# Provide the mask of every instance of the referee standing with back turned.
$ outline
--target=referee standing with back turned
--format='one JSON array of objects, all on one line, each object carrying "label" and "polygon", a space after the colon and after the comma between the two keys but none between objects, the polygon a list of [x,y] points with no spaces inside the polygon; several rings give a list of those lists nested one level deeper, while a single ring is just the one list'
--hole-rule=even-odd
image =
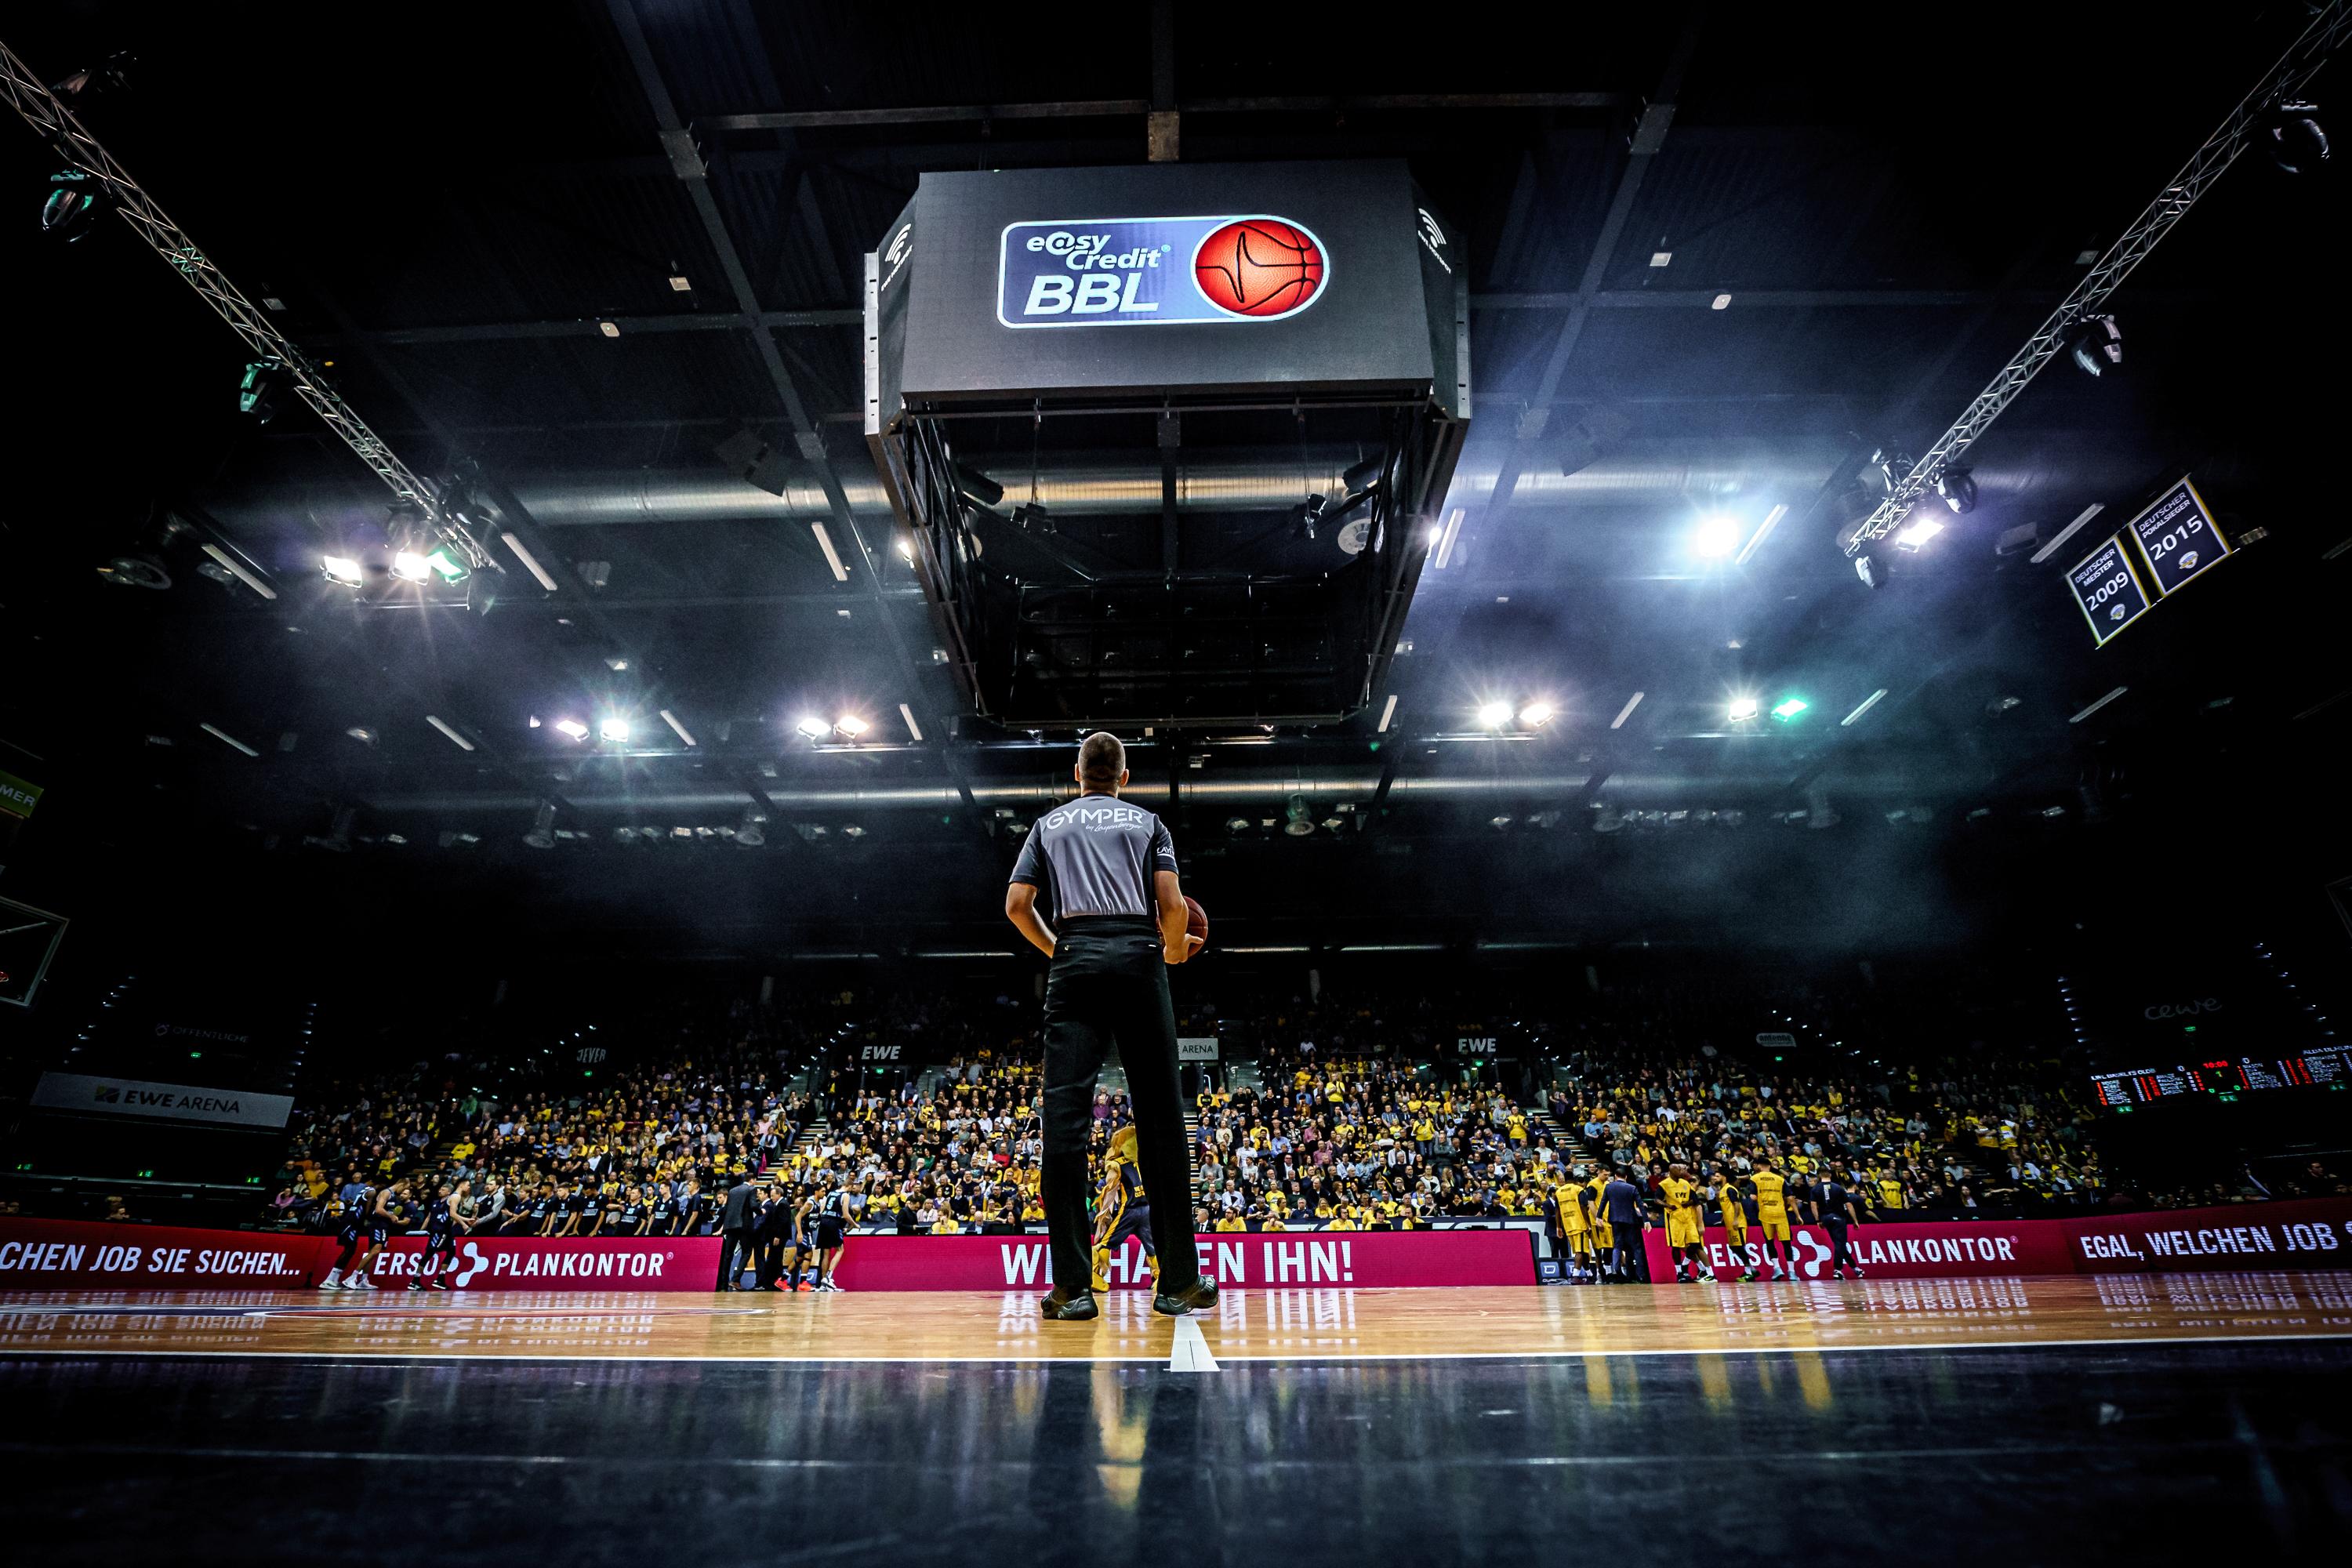
[{"label": "referee standing with back turned", "polygon": [[[1150,1208],[1160,1277],[1154,1280],[1154,1310],[1173,1316],[1216,1303],[1217,1285],[1199,1273],[1191,1202],[1192,1168],[1177,1071],[1175,1027],[1165,967],[1186,961],[1198,943],[1190,936],[1171,835],[1156,815],[1118,798],[1129,781],[1122,742],[1099,731],[1085,738],[1074,773],[1082,793],[1037,820],[1025,840],[1007,889],[1006,913],[1026,939],[1052,959],[1044,1008],[1045,1052],[1041,1196],[1049,1226],[1054,1288],[1040,1302],[1048,1320],[1095,1319],[1087,1200],[1091,1101],[1108,1048],[1115,1040],[1127,1077],[1138,1137],[1138,1164]],[[1048,927],[1036,910],[1042,889],[1055,925]]]}]

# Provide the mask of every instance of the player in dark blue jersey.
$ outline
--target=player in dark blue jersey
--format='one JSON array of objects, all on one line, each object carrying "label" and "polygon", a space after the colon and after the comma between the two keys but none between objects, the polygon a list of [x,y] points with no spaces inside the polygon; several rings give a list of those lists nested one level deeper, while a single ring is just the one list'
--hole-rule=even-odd
[{"label": "player in dark blue jersey", "polygon": [[376,1198],[375,1188],[355,1182],[355,1194],[347,1188],[341,1196],[342,1207],[337,1237],[341,1251],[318,1288],[322,1290],[369,1288],[362,1284],[355,1268],[345,1284],[344,1272],[361,1251],[367,1227],[368,1216]]},{"label": "player in dark blue jersey", "polygon": [[425,1215],[425,1247],[417,1260],[417,1272],[410,1275],[407,1288],[412,1290],[426,1288],[428,1282],[419,1277],[430,1272],[429,1289],[446,1290],[446,1277],[455,1270],[457,1256],[455,1238],[459,1229],[471,1230],[471,1223],[459,1216],[458,1211],[469,1191],[469,1184],[462,1179],[454,1186],[443,1184]]}]

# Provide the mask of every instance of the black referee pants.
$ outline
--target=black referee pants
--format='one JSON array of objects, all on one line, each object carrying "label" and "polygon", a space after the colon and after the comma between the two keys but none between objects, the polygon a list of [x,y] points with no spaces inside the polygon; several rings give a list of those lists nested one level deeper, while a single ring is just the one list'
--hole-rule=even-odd
[{"label": "black referee pants", "polygon": [[1050,1235],[1053,1278],[1066,1290],[1084,1289],[1091,1278],[1087,1159],[1097,1078],[1114,1042],[1125,1070],[1138,1133],[1138,1163],[1150,1213],[1153,1245],[1162,1271],[1154,1289],[1184,1289],[1198,1279],[1192,1198],[1192,1164],[1178,1081],[1175,1027],[1158,923],[1142,916],[1070,919],[1059,928],[1044,1004],[1043,1152],[1039,1184]]}]

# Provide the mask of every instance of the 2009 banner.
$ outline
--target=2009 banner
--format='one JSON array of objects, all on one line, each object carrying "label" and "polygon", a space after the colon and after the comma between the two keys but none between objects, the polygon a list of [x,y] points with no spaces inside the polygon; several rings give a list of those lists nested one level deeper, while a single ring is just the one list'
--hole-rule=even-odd
[{"label": "2009 banner", "polygon": [[[1870,1274],[1899,1278],[2095,1274],[2122,1272],[2352,1268],[2352,1199],[2315,1199],[2189,1210],[2117,1214],[2076,1219],[1996,1222],[1868,1224],[1848,1227],[1852,1260]],[[1833,1256],[1830,1234],[1824,1226],[1797,1226],[1789,1249],[1798,1273],[1807,1279],[1828,1279]],[[1720,1226],[1706,1229],[1705,1254],[1709,1268],[1723,1275],[1738,1272],[1762,1261],[1760,1237],[1751,1229],[1749,1244],[1736,1256]],[[1674,1265],[1662,1230],[1645,1231],[1646,1256],[1653,1280],[1672,1280]]]}]

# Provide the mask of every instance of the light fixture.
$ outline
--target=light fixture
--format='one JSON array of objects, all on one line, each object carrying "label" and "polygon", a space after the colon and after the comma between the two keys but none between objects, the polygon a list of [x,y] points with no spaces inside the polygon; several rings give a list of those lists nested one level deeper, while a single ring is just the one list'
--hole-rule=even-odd
[{"label": "light fixture", "polygon": [[360,563],[352,557],[328,554],[321,559],[322,573],[329,581],[346,586],[359,586],[363,580],[363,572]]},{"label": "light fixture", "polygon": [[845,713],[836,719],[833,727],[834,732],[847,740],[853,740],[868,728],[866,721],[856,715]]},{"label": "light fixture", "polygon": [[1645,694],[1643,690],[1635,690],[1610,724],[1610,728],[1613,730],[1620,729],[1643,700]]},{"label": "light fixture", "polygon": [[798,733],[813,741],[823,741],[831,731],[831,727],[821,719],[812,715],[803,717],[797,721],[794,727]]},{"label": "light fixture", "polygon": [[1970,471],[1965,468],[1952,468],[1940,475],[1936,482],[1936,492],[1955,514],[1967,514],[1974,510],[1978,498],[1978,488]]},{"label": "light fixture", "polygon": [[402,549],[395,552],[391,566],[392,574],[405,581],[422,583],[429,577],[433,570],[423,554],[409,549]]},{"label": "light fixture", "polygon": [[1398,700],[1398,694],[1392,692],[1387,697],[1375,732],[1386,733],[1393,718]]},{"label": "light fixture", "polygon": [[101,185],[96,177],[79,168],[68,168],[52,175],[40,219],[40,230],[61,243],[72,243],[89,232],[95,223]]},{"label": "light fixture", "polygon": [[764,825],[766,820],[765,814],[756,805],[745,809],[733,836],[733,840],[739,847],[761,847],[765,844]]},{"label": "light fixture", "polygon": [[1727,716],[1730,721],[1738,722],[1752,720],[1758,716],[1760,705],[1759,699],[1753,696],[1738,696],[1732,699],[1728,708]]},{"label": "light fixture", "polygon": [[437,543],[423,557],[427,567],[448,584],[465,580],[470,574],[470,567],[454,545],[446,542]]},{"label": "light fixture", "polygon": [[448,723],[436,715],[426,714],[427,723],[463,751],[470,752],[476,749],[475,744]]},{"label": "light fixture", "polygon": [[1479,706],[1476,715],[1479,725],[1488,729],[1499,729],[1509,722],[1514,710],[1507,701],[1488,701]]},{"label": "light fixture", "polygon": [[1702,517],[1691,535],[1690,547],[1693,553],[1704,559],[1719,559],[1732,554],[1741,543],[1742,529],[1737,519],[1726,513],[1717,512]]},{"label": "light fixture", "polygon": [[1787,503],[1779,503],[1770,508],[1755,531],[1738,552],[1734,561],[1734,564],[1744,566],[1748,563],[1789,510]]},{"label": "light fixture", "polygon": [[1538,700],[1528,704],[1519,710],[1518,721],[1521,725],[1530,729],[1538,728],[1548,721],[1554,714],[1554,708],[1548,702]]},{"label": "light fixture", "polygon": [[1284,828],[1286,835],[1293,837],[1309,837],[1316,832],[1316,824],[1312,816],[1311,805],[1306,795],[1291,795],[1286,804],[1286,821]]},{"label": "light fixture", "polygon": [[607,657],[604,661],[609,668],[616,672],[625,671],[629,667],[629,661],[625,657]]},{"label": "light fixture", "polygon": [[1900,547],[1915,551],[1919,549],[1943,531],[1947,525],[1932,518],[1919,518],[1914,520],[1895,535],[1895,542]]},{"label": "light fixture", "polygon": [[849,579],[847,570],[837,552],[830,534],[822,521],[813,521],[810,526],[832,574],[837,582],[845,582]]},{"label": "light fixture", "polygon": [[1852,726],[1862,718],[1874,707],[1887,695],[1887,688],[1875,689],[1841,721],[1841,727]]},{"label": "light fixture", "polygon": [[282,409],[285,363],[274,354],[249,363],[245,366],[239,385],[238,406],[240,412],[252,417],[257,424],[268,424]]},{"label": "light fixture", "polygon": [[691,748],[698,744],[695,738],[671,710],[659,710],[659,716],[675,733],[683,744]]},{"label": "light fixture", "polygon": [[2102,376],[2105,370],[2119,366],[2123,357],[2122,335],[2115,316],[2104,314],[2084,318],[2068,334],[2067,343],[2072,359],[2079,369],[2095,377]]},{"label": "light fixture", "polygon": [[1865,553],[1856,555],[1852,563],[1857,576],[1864,586],[1874,590],[1882,586],[1881,578],[1873,557]]},{"label": "light fixture", "polygon": [[924,739],[924,735],[909,704],[902,702],[898,706],[898,710],[913,742],[921,742]]},{"label": "light fixture", "polygon": [[631,727],[626,718],[619,715],[607,715],[600,721],[598,730],[600,740],[610,742],[625,742],[630,738]]},{"label": "light fixture", "polygon": [[1785,699],[1771,710],[1772,716],[1778,721],[1787,722],[1794,720],[1810,708],[1811,704],[1801,698],[1793,695]]},{"label": "light fixture", "polygon": [[2278,102],[2269,110],[2256,135],[2273,163],[2284,172],[2298,174],[2308,172],[2328,160],[2330,152],[2327,137],[2316,118],[2317,105],[2302,100]]},{"label": "light fixture", "polygon": [[545,591],[557,592],[560,585],[513,531],[505,531],[500,537],[518,560]]},{"label": "light fixture", "polygon": [[229,734],[209,722],[200,722],[199,729],[247,757],[257,757],[260,754],[256,749]]},{"label": "light fixture", "polygon": [[552,727],[577,742],[584,739],[588,732],[588,727],[583,723],[572,718],[563,718],[555,721]]},{"label": "light fixture", "polygon": [[529,847],[541,849],[551,848],[556,840],[552,824],[557,811],[552,803],[541,799],[537,805],[532,827],[523,836],[522,842]]}]

